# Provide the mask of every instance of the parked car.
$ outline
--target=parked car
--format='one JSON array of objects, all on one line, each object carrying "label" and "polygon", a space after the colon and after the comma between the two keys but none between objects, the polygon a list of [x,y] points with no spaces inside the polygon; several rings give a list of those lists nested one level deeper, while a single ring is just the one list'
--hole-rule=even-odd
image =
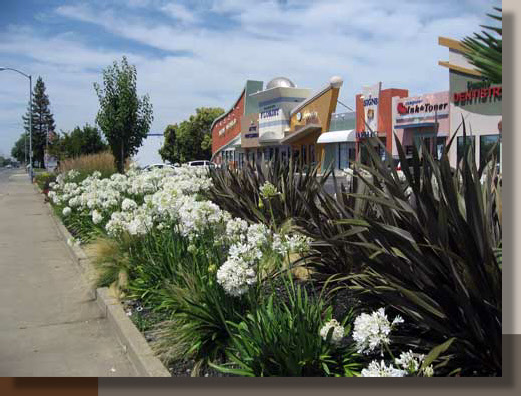
[{"label": "parked car", "polygon": [[204,160],[195,160],[197,161],[192,161],[188,162],[188,166],[201,166],[209,168],[215,168],[216,166],[216,164],[210,161]]},{"label": "parked car", "polygon": [[156,169],[169,168],[174,169],[174,166],[173,166],[169,164],[157,163],[159,164],[153,164],[145,166],[145,167],[142,169],[147,171],[149,170]]}]

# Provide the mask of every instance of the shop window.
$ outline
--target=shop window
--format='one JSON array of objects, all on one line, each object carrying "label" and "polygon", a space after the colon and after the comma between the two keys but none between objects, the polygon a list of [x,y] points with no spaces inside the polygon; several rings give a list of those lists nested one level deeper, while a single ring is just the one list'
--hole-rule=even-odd
[{"label": "shop window", "polygon": [[302,145],[301,147],[302,155],[302,159],[301,157],[302,163],[303,165],[307,163],[306,148],[306,145]]},{"label": "shop window", "polygon": [[311,164],[315,164],[315,145],[310,145],[309,148],[309,152],[310,162]]},{"label": "shop window", "polygon": [[480,149],[479,147],[480,155],[480,166],[484,165],[487,159],[487,155],[490,151],[496,144],[493,154],[495,156],[496,164],[499,164],[500,158],[500,146],[499,142],[500,134],[494,135],[484,135],[480,136]]},{"label": "shop window", "polygon": [[475,136],[466,136],[465,139],[462,135],[461,137],[457,137],[457,159],[458,165],[461,160],[465,152],[467,147],[469,147],[470,144],[475,154]]},{"label": "shop window", "polygon": [[446,137],[437,137],[436,140],[436,149],[437,159],[440,159],[442,156],[443,152],[445,148],[446,142]]},{"label": "shop window", "polygon": [[338,168],[341,169],[346,169],[348,166],[348,143],[343,142],[338,144]]},{"label": "shop window", "polygon": [[349,148],[349,153],[348,158],[349,156],[349,162],[348,167],[352,162],[356,161],[356,150],[353,146],[352,148]]}]

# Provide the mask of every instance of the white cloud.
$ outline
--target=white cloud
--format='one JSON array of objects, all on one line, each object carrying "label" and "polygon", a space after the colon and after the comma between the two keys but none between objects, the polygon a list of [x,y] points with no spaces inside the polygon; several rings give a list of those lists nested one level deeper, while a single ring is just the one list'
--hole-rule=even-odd
[{"label": "white cloud", "polygon": [[199,20],[195,15],[195,13],[191,11],[187,8],[181,4],[169,3],[160,8],[161,10],[168,15],[173,18],[187,24],[192,24],[198,22]]},{"label": "white cloud", "polygon": [[[173,54],[165,57],[153,57],[123,48],[112,50],[89,46],[72,28],[67,32],[60,31],[49,37],[40,37],[33,29],[12,27],[0,36],[0,61],[9,57],[29,56],[34,61],[19,64],[34,73],[43,74],[59,128],[70,129],[76,125],[94,121],[98,103],[91,83],[101,80],[101,69],[126,53],[138,69],[138,90],[150,94],[154,109],[153,132],[161,132],[167,124],[181,121],[193,113],[196,107],[207,106],[229,107],[242,89],[246,79],[268,80],[279,75],[288,76],[300,86],[317,89],[323,86],[330,76],[338,74],[345,78],[340,100],[352,106],[355,94],[364,85],[382,81],[384,87],[408,88],[412,94],[448,90],[448,72],[436,63],[448,57],[448,51],[437,44],[438,36],[460,38],[479,29],[491,7],[485,0],[456,3],[445,0],[436,2],[404,0],[399,4],[377,0],[353,1],[305,1],[289,0],[281,5],[273,1],[235,0],[197,2],[197,7],[174,2],[135,1],[128,7],[104,5],[63,5],[55,9],[56,16],[75,23],[82,22],[93,24],[109,34]],[[21,98],[20,116],[23,111],[23,92],[11,77],[8,83],[0,86],[0,99],[11,96]],[[173,23],[162,23],[147,18],[145,11],[161,12],[173,18]],[[0,126],[16,138],[15,129],[4,125],[6,118],[2,107],[0,111]],[[174,56],[173,51],[188,51],[192,56]],[[231,20],[218,29],[215,20]]]}]

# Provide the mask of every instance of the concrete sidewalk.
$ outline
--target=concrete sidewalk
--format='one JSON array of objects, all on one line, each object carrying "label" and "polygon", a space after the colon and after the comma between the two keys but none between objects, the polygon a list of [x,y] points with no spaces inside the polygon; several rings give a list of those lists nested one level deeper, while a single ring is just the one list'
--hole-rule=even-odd
[{"label": "concrete sidewalk", "polygon": [[26,174],[18,171],[0,176],[0,376],[10,377],[33,376],[83,376],[98,377],[137,376],[135,371],[110,328],[107,319],[101,317],[101,311],[84,281],[43,201],[43,195],[36,193]]}]

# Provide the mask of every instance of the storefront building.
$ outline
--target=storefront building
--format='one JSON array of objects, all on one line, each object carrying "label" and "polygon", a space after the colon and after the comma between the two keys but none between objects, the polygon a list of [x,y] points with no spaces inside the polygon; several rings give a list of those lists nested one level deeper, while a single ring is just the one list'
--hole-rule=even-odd
[{"label": "storefront building", "polygon": [[362,143],[369,138],[376,137],[380,139],[383,147],[377,145],[374,147],[380,154],[384,158],[386,152],[392,153],[394,141],[393,132],[393,98],[405,98],[409,94],[407,89],[393,88],[381,90],[381,82],[371,86],[367,86],[362,89],[362,93],[356,95],[356,151],[357,159],[363,163],[367,162],[368,158]]},{"label": "storefront building", "polygon": [[[502,85],[493,85],[480,74],[464,57],[465,49],[459,41],[447,38],[439,37],[439,45],[449,48],[449,61],[440,61],[439,65],[449,68],[450,130],[452,134],[457,133],[449,154],[451,165],[455,167],[460,161],[466,145],[471,145],[474,150],[477,166],[483,163],[489,150],[497,143],[496,150],[497,163],[501,167]],[[463,136],[462,120],[464,120],[467,134],[466,142]]]},{"label": "storefront building", "polygon": [[254,112],[243,116],[241,120],[241,143],[245,156],[239,160],[239,166],[245,161],[261,163],[278,158],[285,161],[289,158],[289,146],[280,143],[290,128],[290,111],[304,101],[310,96],[311,90],[304,88],[298,88],[292,81],[285,77],[276,77],[266,84],[266,89],[253,93],[249,97]]},{"label": "storefront building", "polygon": [[[419,150],[423,141],[431,153],[437,152],[439,158],[447,142],[448,137],[450,133],[449,98],[449,92],[446,91],[413,97],[400,98],[395,96],[392,100],[393,118],[393,129],[397,136],[404,150],[407,157],[411,157],[413,148],[415,145]],[[394,159],[399,160],[397,146],[393,140],[392,149],[392,155]]]},{"label": "storefront building", "polygon": [[335,111],[340,89],[343,83],[342,78],[335,76],[331,78],[326,86],[312,95],[292,109],[290,113],[290,125],[280,142],[285,146],[289,146],[290,150],[288,153],[291,157],[293,161],[302,165],[315,165],[318,161],[323,165],[325,157],[324,144],[319,143],[318,140],[321,134],[330,130],[330,124],[332,115]]},{"label": "storefront building", "polygon": [[248,80],[238,98],[230,109],[219,117],[213,122],[211,127],[212,143],[212,161],[218,164],[225,163],[229,163],[236,164],[242,153],[241,144],[241,121],[242,117],[255,112],[256,108],[250,98],[251,94],[261,90],[264,82],[260,81]]},{"label": "storefront building", "polygon": [[321,165],[321,171],[324,172],[331,167],[334,171],[347,169],[356,159],[356,112],[346,112],[344,113],[335,113],[331,115],[330,127],[328,132],[322,133],[316,142],[323,145],[324,153],[324,159]]}]

